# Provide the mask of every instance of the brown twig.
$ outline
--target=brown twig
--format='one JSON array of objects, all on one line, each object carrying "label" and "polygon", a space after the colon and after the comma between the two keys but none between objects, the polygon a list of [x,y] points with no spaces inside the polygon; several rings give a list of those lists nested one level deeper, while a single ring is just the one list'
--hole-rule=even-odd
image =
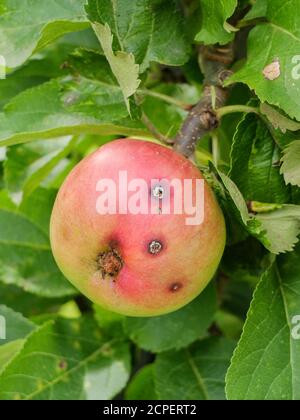
[{"label": "brown twig", "polygon": [[203,94],[201,99],[198,103],[189,113],[174,141],[174,149],[187,157],[191,157],[194,153],[198,141],[211,131],[218,127],[219,122],[216,109],[224,106],[229,91],[223,87],[224,80],[232,73],[227,69],[233,60],[232,45],[223,47],[201,47],[199,54],[199,63],[202,71],[205,77]]}]

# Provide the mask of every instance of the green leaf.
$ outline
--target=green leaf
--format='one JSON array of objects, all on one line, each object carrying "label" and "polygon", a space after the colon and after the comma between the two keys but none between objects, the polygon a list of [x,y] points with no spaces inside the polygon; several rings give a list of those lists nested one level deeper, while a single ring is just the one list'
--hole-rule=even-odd
[{"label": "green leaf", "polygon": [[222,45],[227,43],[233,40],[235,28],[233,28],[227,23],[227,19],[232,16],[237,6],[237,0],[202,0],[200,1],[202,12],[202,27],[199,33],[196,35],[195,40],[207,44],[213,44],[218,43]]},{"label": "green leaf", "polygon": [[2,372],[5,367],[14,356],[20,351],[24,344],[25,340],[19,339],[18,340],[12,341],[0,346],[0,373]]},{"label": "green leaf", "polygon": [[[92,379],[98,374],[97,388],[98,392],[94,389],[93,397],[100,399],[102,395],[112,397],[124,387],[124,377],[129,375],[129,361],[128,348],[118,342],[104,342],[94,322],[88,318],[84,318],[77,321],[58,320],[55,324],[50,322],[40,327],[28,337],[21,351],[17,354],[0,375],[0,399],[19,400],[62,400],[66,399],[73,400],[88,398]],[[121,364],[124,368],[124,374],[119,382],[115,374],[110,378],[110,374],[116,371],[116,367],[120,368]]]},{"label": "green leaf", "polygon": [[282,164],[281,169],[281,173],[283,174],[286,184],[288,184],[300,186],[300,141],[292,141],[283,151]]},{"label": "green leaf", "polygon": [[14,245],[19,246],[30,247],[43,250],[48,249],[48,238],[34,226],[25,218],[13,212],[5,210],[0,210],[0,242],[2,246],[9,245]]},{"label": "green leaf", "polygon": [[85,0],[60,0],[59,2],[55,0],[49,0],[46,8],[43,0],[22,0],[22,2],[17,2],[14,0],[6,0],[5,8],[5,12],[0,15],[0,49],[1,53],[5,58],[7,67],[17,67],[24,63],[33,53],[40,50],[58,38],[67,33],[84,29],[88,27],[88,23],[84,11],[84,7]]},{"label": "green leaf", "polygon": [[292,205],[285,205],[278,209],[272,212],[262,213],[256,215],[256,219],[262,224],[260,229],[265,239],[263,237],[263,242],[272,253],[276,254],[293,250],[295,245],[299,241],[300,227],[300,206]]},{"label": "green leaf", "polygon": [[21,203],[19,208],[19,212],[24,215],[43,231],[49,237],[49,231],[50,219],[52,210],[56,196],[58,190],[41,188],[37,188],[31,195],[23,199]]},{"label": "green leaf", "polygon": [[215,168],[211,161],[209,161],[209,172],[205,173],[205,176],[213,189],[217,197],[225,216],[227,235],[227,244],[231,245],[246,239],[248,235],[246,227],[248,222],[251,218],[249,214],[246,202],[237,187],[229,177],[219,170]]},{"label": "green leaf", "polygon": [[194,104],[198,102],[200,93],[197,88],[186,84],[178,84],[164,83],[156,86],[152,89],[144,90],[140,90],[137,92],[145,95],[142,104],[142,108],[144,112],[150,120],[161,133],[168,137],[172,137],[176,135],[182,124],[184,119],[187,115],[187,112],[182,109],[175,104],[169,103],[163,100],[164,94],[169,98],[174,99],[187,104]]},{"label": "green leaf", "polygon": [[271,123],[275,129],[280,129],[285,134],[287,130],[294,131],[299,131],[300,129],[300,123],[297,122],[286,117],[286,116],[279,112],[274,108],[263,102],[260,106],[260,112],[266,116],[267,118]]},{"label": "green leaf", "polygon": [[88,0],[87,11],[89,18],[93,22],[97,22],[103,25],[107,24],[110,28],[114,37],[113,49],[115,52],[132,53],[135,58],[135,62],[140,65],[140,71],[144,72],[152,61],[156,61],[162,64],[177,66],[183,65],[189,59],[190,48],[185,35],[185,30],[181,14],[175,1],[171,0],[167,2],[163,0],[157,0],[153,1],[145,0],[119,0],[118,2],[111,0]]},{"label": "green leaf", "polygon": [[250,10],[246,15],[243,20],[247,21],[249,20],[265,17],[267,13],[268,1],[269,0],[255,0],[254,4]]},{"label": "green leaf", "polygon": [[21,349],[25,341],[25,339],[31,332],[35,330],[36,326],[30,321],[22,316],[21,314],[14,311],[10,308],[4,305],[0,305],[0,372],[2,372],[5,367],[10,361]]},{"label": "green leaf", "polygon": [[[57,43],[48,47],[44,50],[33,56],[26,64],[11,71],[7,75],[6,79],[0,80],[0,88],[1,92],[0,99],[0,109],[2,110],[6,103],[10,101],[12,98],[26,89],[33,87],[46,82],[52,78],[56,78],[64,75],[65,71],[62,65],[66,60],[69,54],[74,50],[74,46],[66,43]],[[80,32],[81,36],[85,32]],[[93,33],[91,29],[89,30]]]},{"label": "green leaf", "polygon": [[300,400],[300,373],[299,369],[300,363],[300,340],[293,338],[293,318],[300,314],[300,285],[299,281],[300,269],[299,246],[294,253],[280,256],[265,273],[260,282],[255,293],[248,315],[243,334],[233,358],[232,363],[226,378],[228,398],[236,400]]},{"label": "green leaf", "polygon": [[280,169],[279,165],[280,159],[280,150],[274,141],[272,136],[267,126],[256,115],[248,114],[243,117],[237,128],[233,141],[231,152],[231,168],[229,176],[236,184],[246,200],[253,201],[258,201],[270,203],[287,203],[290,199],[290,191],[286,187],[283,177],[280,173]]},{"label": "green leaf", "polygon": [[87,370],[84,381],[85,397],[89,400],[110,400],[120,392],[126,385],[128,381],[130,372],[130,356],[128,343],[120,341],[117,341],[111,344],[104,345],[102,353],[89,364]]},{"label": "green leaf", "polygon": [[42,298],[30,293],[26,292],[20,288],[13,285],[8,285],[0,282],[0,290],[1,302],[15,311],[21,312],[24,316],[29,317],[35,316],[44,313],[57,313],[60,307],[64,302],[64,298]]},{"label": "green leaf", "polygon": [[23,188],[24,197],[30,196],[38,187],[52,172],[58,166],[60,162],[64,159],[73,151],[75,146],[78,141],[78,137],[75,137],[70,139],[67,145],[60,151],[56,151],[41,158],[28,168],[28,177],[25,181]]},{"label": "green leaf", "polygon": [[116,337],[120,337],[124,335],[123,327],[122,323],[125,318],[124,316],[107,310],[97,305],[93,305],[94,312],[95,318],[102,331],[106,333],[109,336]]},{"label": "green leaf", "polygon": [[59,308],[58,315],[66,319],[77,319],[81,317],[81,312],[77,304],[74,300],[71,300],[64,304]]},{"label": "green leaf", "polygon": [[216,315],[216,320],[215,318],[216,324],[217,326],[225,337],[231,339],[237,339],[239,338],[243,328],[243,323],[242,319],[241,319],[235,315],[223,310],[219,310]]},{"label": "green leaf", "polygon": [[[167,315],[150,318],[126,318],[124,322],[125,331],[134,342],[140,347],[146,350],[154,352],[160,352],[172,349],[180,349],[187,346],[197,339],[206,335],[208,328],[213,320],[216,309],[216,296],[214,286],[210,285],[194,301],[180,310]],[[184,334],[179,333],[179,331],[184,331]]]},{"label": "green leaf", "polygon": [[27,319],[22,316],[21,314],[16,312],[4,305],[0,305],[0,317],[1,321],[4,321],[5,339],[1,335],[2,329],[0,326],[0,346],[4,345],[13,341],[25,338],[27,336],[35,329],[35,325]]},{"label": "green leaf", "polygon": [[212,163],[211,166],[220,178],[225,188],[227,194],[227,198],[231,201],[230,208],[234,213],[241,221],[246,226],[249,221],[250,217],[246,203],[244,198],[240,191],[234,182],[226,175],[222,172],[213,167]]},{"label": "green leaf", "polygon": [[[298,241],[298,236],[300,232],[299,217],[300,206],[294,205],[281,205],[277,208],[280,205],[275,205],[276,210],[270,212],[262,213],[255,215],[249,213],[245,200],[235,183],[228,177],[220,171],[218,171],[210,165],[220,178],[223,184],[223,189],[221,199],[229,220],[233,217],[241,224],[248,233],[254,236],[263,243],[265,247],[275,254],[293,250],[294,246]],[[219,184],[218,189],[222,188]]]},{"label": "green leaf", "polygon": [[[290,117],[295,118],[300,121],[300,112],[299,103],[300,85],[298,75],[298,62],[300,43],[300,14],[295,12],[299,5],[297,0],[292,0],[283,4],[281,0],[269,0],[268,2],[266,15],[268,23],[256,26],[250,33],[248,43],[248,58],[246,63],[242,67],[227,83],[236,82],[246,83],[250,88],[254,90],[262,102],[267,102],[280,108],[286,112]],[[274,68],[273,74],[267,77],[264,75],[269,65]],[[268,44],[268,48],[264,47]]]},{"label": "green leaf", "polygon": [[273,203],[264,203],[252,201],[250,205],[251,205],[251,211],[255,213],[265,213],[273,211],[282,208],[282,205]]},{"label": "green leaf", "polygon": [[0,282],[11,285],[15,285],[43,297],[57,297],[73,295],[75,292],[74,288],[67,282],[55,264],[51,251],[48,237],[40,228],[25,217],[12,211],[4,210],[0,210]]},{"label": "green leaf", "polygon": [[235,343],[223,338],[211,338],[196,343],[189,349],[176,352],[170,352],[164,353],[158,356],[155,363],[155,377],[156,391],[159,399],[170,400],[220,400],[225,399],[225,376],[234,348]]},{"label": "green leaf", "polygon": [[9,196],[8,192],[5,190],[0,190],[0,208],[6,210],[12,210],[12,211],[16,210],[16,206],[13,202]]},{"label": "green leaf", "polygon": [[227,287],[234,288],[234,282],[246,282],[255,287],[269,263],[268,259],[269,253],[255,238],[249,237],[245,240],[237,243],[226,248],[222,261],[221,272],[231,280]]},{"label": "green leaf", "polygon": [[154,365],[147,365],[139,370],[137,374],[133,378],[129,384],[126,390],[125,397],[126,400],[157,400],[157,396],[155,391],[154,376]]},{"label": "green leaf", "polygon": [[141,82],[139,78],[139,66],[135,62],[135,56],[131,53],[127,53],[123,51],[118,51],[115,55],[112,48],[113,42],[113,36],[110,28],[108,24],[103,25],[97,22],[92,25],[99,40],[105,55],[110,65],[112,71],[116,78],[123,93],[124,98],[129,114],[131,113],[130,108],[129,98],[135,94]]},{"label": "green leaf", "polygon": [[78,139],[69,137],[54,139],[48,142],[40,141],[23,145],[19,145],[9,148],[7,152],[7,157],[4,164],[4,176],[6,188],[8,189],[14,199],[19,202],[23,198],[25,198],[32,194],[38,186],[47,181],[55,172],[59,163],[65,159],[74,149]]},{"label": "green leaf", "polygon": [[28,90],[14,98],[6,107],[4,112],[0,114],[0,146],[11,145],[36,140],[47,139],[67,135],[97,134],[104,135],[112,134],[129,135],[147,135],[147,131],[138,122],[127,119],[127,111],[120,88],[106,81],[94,80],[78,76],[55,80]]}]

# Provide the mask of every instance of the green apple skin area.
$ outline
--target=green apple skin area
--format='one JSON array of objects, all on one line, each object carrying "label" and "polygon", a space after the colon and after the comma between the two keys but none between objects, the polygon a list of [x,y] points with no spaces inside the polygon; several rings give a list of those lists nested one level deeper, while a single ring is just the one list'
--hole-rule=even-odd
[{"label": "green apple skin area", "polygon": [[[129,139],[120,139],[112,142],[102,147],[79,163],[69,175],[58,193],[51,218],[50,235],[53,254],[58,265],[66,278],[90,300],[106,309],[129,316],[147,317],[161,315],[177,310],[192,301],[207,285],[214,275],[219,264],[225,247],[226,232],[223,214],[210,188],[206,182],[204,188],[204,223],[197,225],[186,225],[187,214],[108,214],[100,215],[95,208],[100,193],[96,189],[100,179],[112,179],[119,186],[119,171],[127,171],[128,181],[139,178],[149,182],[149,195],[151,196],[151,179],[181,179],[203,179],[202,174],[189,160],[168,148],[151,142]],[[104,274],[99,264],[99,257],[112,250],[119,256],[122,264],[115,276]],[[163,246],[159,253],[154,254],[149,251],[149,245],[155,240]],[[196,198],[195,188],[193,188],[193,204]]]}]

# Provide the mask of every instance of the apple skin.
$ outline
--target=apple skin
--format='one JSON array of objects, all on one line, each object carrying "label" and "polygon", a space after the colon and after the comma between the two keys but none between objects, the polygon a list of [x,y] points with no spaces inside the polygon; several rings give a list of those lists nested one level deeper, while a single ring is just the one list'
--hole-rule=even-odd
[{"label": "apple skin", "polygon": [[[225,247],[226,232],[223,214],[210,188],[206,182],[204,189],[204,221],[201,225],[187,226],[186,221],[187,214],[155,214],[151,215],[113,214],[99,215],[95,207],[100,194],[96,190],[99,179],[110,178],[118,183],[119,171],[128,171],[128,179],[142,178],[149,182],[149,195],[151,195],[150,183],[152,179],[203,179],[202,174],[191,162],[181,155],[166,147],[151,142],[129,139],[120,139],[112,142],[102,147],[79,163],[69,175],[58,193],[51,218],[50,235],[53,254],[58,265],[68,280],[88,298],[95,303],[109,310],[129,316],[147,317],[161,315],[177,310],[190,302],[205,288],[217,269]],[[115,277],[104,275],[99,268],[99,256],[113,248],[122,259],[122,267]],[[162,246],[162,250],[154,255],[149,252],[149,244],[157,240]]]}]

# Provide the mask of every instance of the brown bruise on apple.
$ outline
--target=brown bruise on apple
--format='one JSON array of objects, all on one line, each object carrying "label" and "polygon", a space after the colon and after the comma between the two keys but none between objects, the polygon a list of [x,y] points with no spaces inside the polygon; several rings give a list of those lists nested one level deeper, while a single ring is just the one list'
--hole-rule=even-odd
[{"label": "brown bruise on apple", "polygon": [[180,282],[174,282],[176,283],[172,283],[169,288],[169,291],[173,293],[177,293],[183,288],[183,284]]},{"label": "brown bruise on apple", "polygon": [[110,249],[100,254],[99,254],[97,258],[97,268],[101,273],[103,279],[105,279],[107,276],[115,280],[122,269],[124,264],[123,260],[122,260],[121,256],[117,250],[113,248]]}]

